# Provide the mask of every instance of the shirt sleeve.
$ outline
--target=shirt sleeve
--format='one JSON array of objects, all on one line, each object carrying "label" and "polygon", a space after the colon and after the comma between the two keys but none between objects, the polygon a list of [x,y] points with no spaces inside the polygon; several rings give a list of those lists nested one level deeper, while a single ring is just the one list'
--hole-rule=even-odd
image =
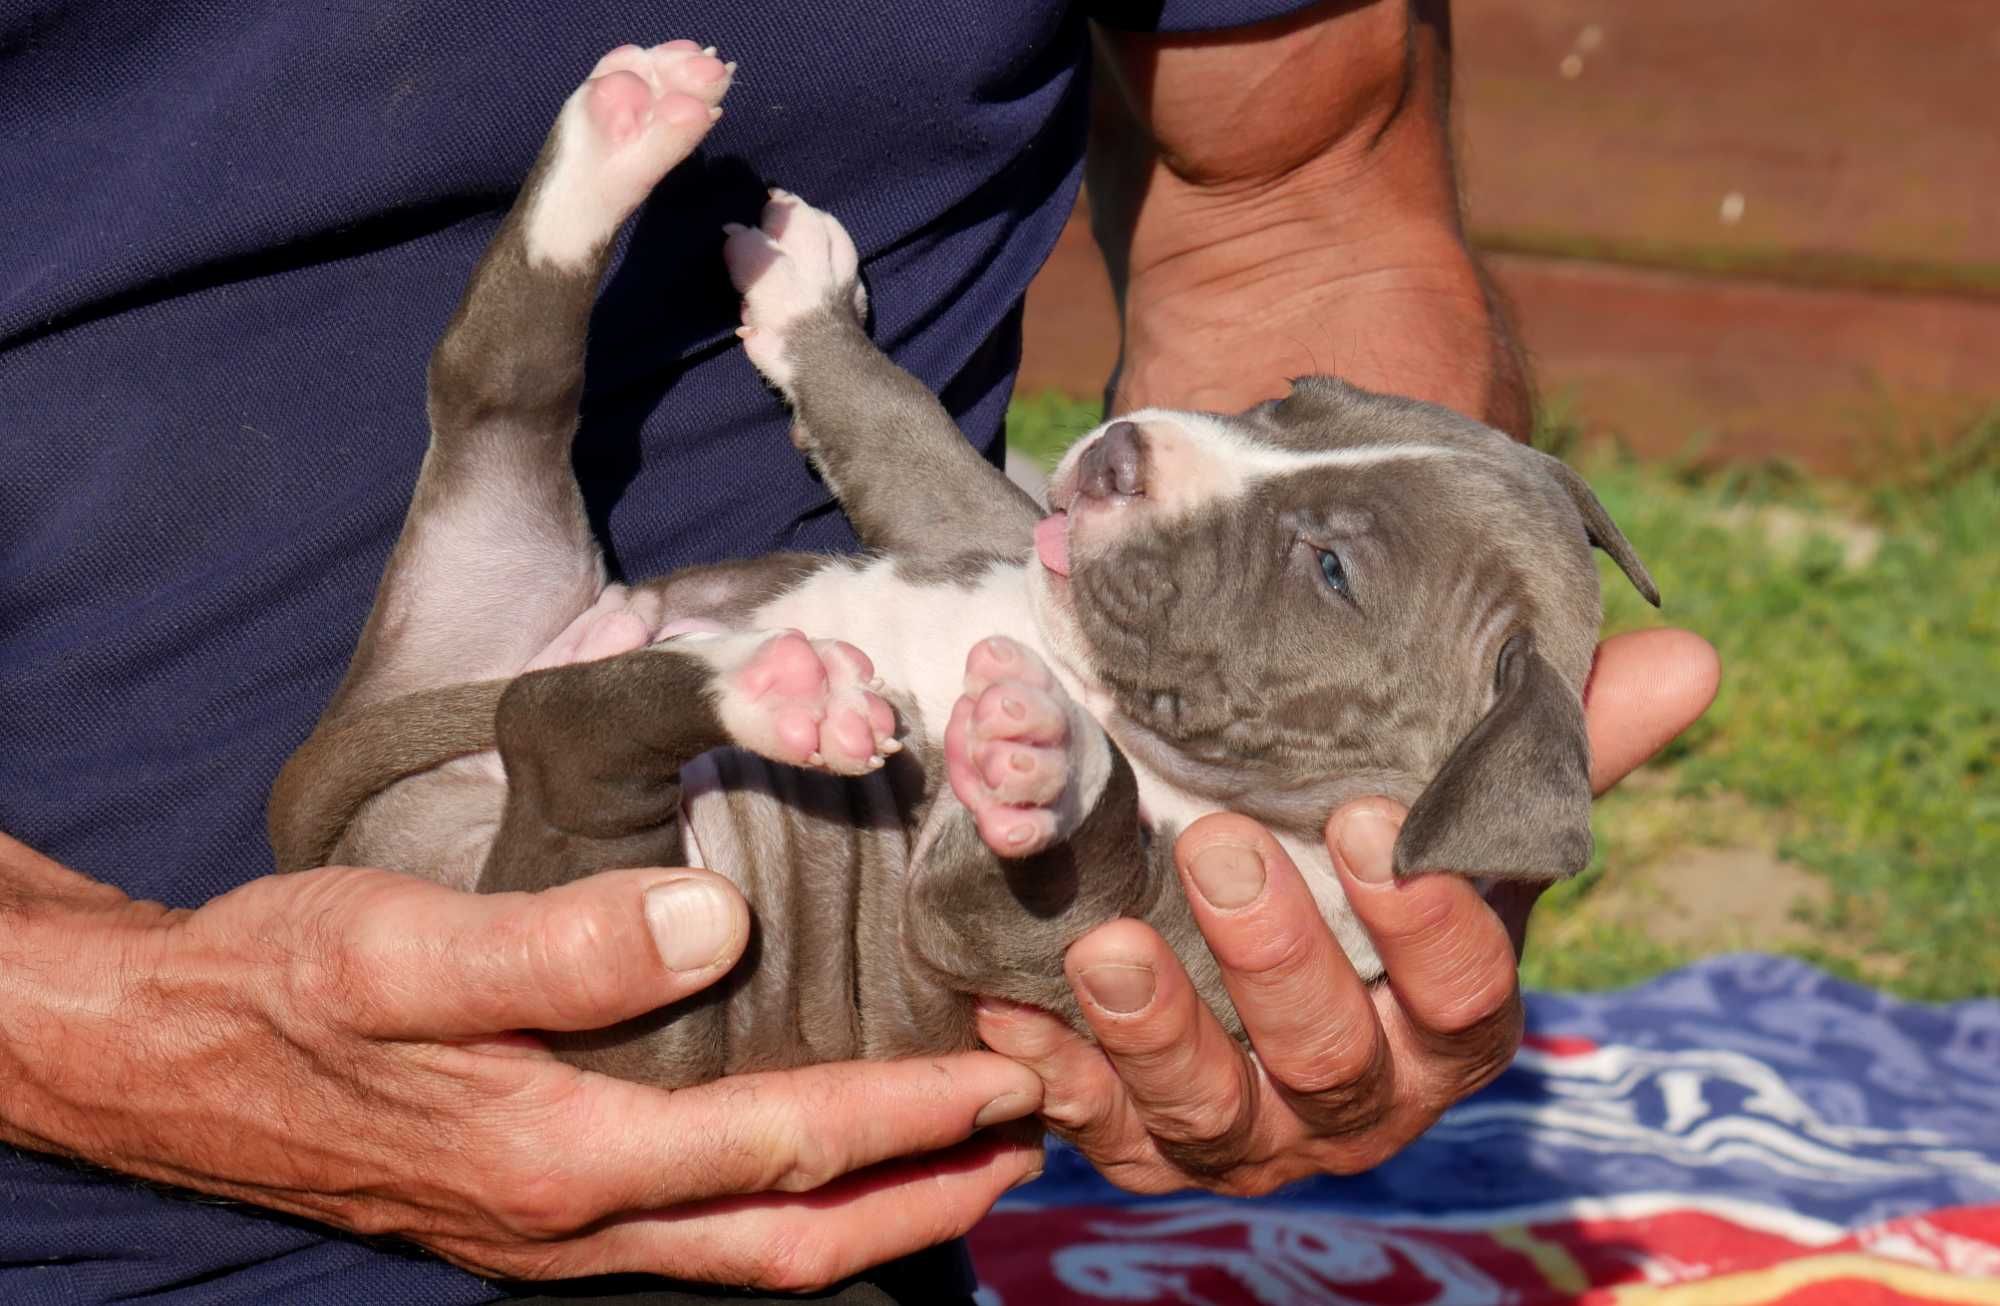
[{"label": "shirt sleeve", "polygon": [[1243,27],[1291,15],[1310,7],[1313,0],[1089,0],[1085,7],[1092,20],[1112,29],[1135,32],[1188,33]]}]

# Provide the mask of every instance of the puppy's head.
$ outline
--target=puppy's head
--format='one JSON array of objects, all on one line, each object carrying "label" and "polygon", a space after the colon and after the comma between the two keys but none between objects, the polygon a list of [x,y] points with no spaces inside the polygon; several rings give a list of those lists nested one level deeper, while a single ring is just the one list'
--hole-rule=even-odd
[{"label": "puppy's head", "polygon": [[1050,480],[1051,515],[1037,530],[1036,605],[1059,659],[1110,707],[1111,727],[1122,746],[1177,787],[1313,841],[1333,808],[1355,796],[1382,793],[1411,805],[1395,854],[1398,872],[1443,868],[1474,875],[1541,879],[1576,873],[1589,858],[1589,756],[1580,701],[1602,614],[1591,545],[1605,548],[1649,601],[1658,602],[1651,578],[1583,481],[1565,465],[1448,410],[1315,377],[1298,381],[1288,397],[1234,416],[1146,410],[1104,425],[1077,442]]}]

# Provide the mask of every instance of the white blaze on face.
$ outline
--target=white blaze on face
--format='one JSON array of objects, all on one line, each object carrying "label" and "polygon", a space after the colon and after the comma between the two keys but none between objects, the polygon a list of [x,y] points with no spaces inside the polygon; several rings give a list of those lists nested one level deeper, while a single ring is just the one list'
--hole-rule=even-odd
[{"label": "white blaze on face", "polygon": [[1094,686],[1086,644],[1076,627],[1067,580],[1079,557],[1087,568],[1090,555],[1136,521],[1170,518],[1204,506],[1242,496],[1260,482],[1320,467],[1363,467],[1452,456],[1462,451],[1443,445],[1388,443],[1315,451],[1288,450],[1263,442],[1239,422],[1208,414],[1149,408],[1119,417],[1140,427],[1144,448],[1143,493],[1127,498],[1093,499],[1078,492],[1082,457],[1112,423],[1104,423],[1075,442],[1049,479],[1049,502],[1058,510],[1038,526],[1035,541],[1037,558],[1030,587],[1037,624],[1063,667],[1076,678]]},{"label": "white blaze on face", "polygon": [[[1104,539],[1130,521],[1130,512],[1171,517],[1222,500],[1240,497],[1261,481],[1316,468],[1372,466],[1388,462],[1429,460],[1458,452],[1449,446],[1394,443],[1314,451],[1291,450],[1264,443],[1232,421],[1207,414],[1147,408],[1119,418],[1139,426],[1144,444],[1144,493],[1128,501],[1095,500],[1078,493],[1079,465],[1084,452],[1102,435],[1109,422],[1086,435],[1067,454],[1051,478],[1050,502],[1069,512],[1067,546],[1059,555],[1066,568],[1071,548]],[[1044,559],[1056,550],[1042,549]]]}]

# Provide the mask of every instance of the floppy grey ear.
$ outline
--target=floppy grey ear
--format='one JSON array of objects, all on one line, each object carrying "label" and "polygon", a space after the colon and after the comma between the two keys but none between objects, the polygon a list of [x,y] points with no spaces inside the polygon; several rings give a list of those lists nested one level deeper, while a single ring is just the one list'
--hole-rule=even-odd
[{"label": "floppy grey ear", "polygon": [[1581,872],[1591,856],[1589,748],[1582,708],[1576,695],[1534,647],[1531,635],[1510,637],[1497,660],[1498,699],[1462,741],[1412,806],[1394,847],[1393,866],[1398,877],[1435,870],[1502,879],[1553,880]]},{"label": "floppy grey ear", "polygon": [[1645,566],[1582,476],[1559,459],[1544,454],[1556,479],[1583,517],[1590,543],[1606,552],[1645,599],[1656,608],[1662,603],[1659,591]]}]

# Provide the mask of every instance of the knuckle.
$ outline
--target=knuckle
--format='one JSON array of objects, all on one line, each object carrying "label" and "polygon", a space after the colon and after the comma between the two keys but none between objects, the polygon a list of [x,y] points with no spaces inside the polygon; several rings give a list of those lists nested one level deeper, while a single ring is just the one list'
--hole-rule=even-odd
[{"label": "knuckle", "polygon": [[496,1227],[511,1238],[531,1243],[549,1242],[568,1236],[584,1222],[579,1218],[573,1186],[556,1176],[544,1173],[515,1179],[489,1201],[488,1216]]},{"label": "knuckle", "polygon": [[845,1276],[839,1250],[820,1230],[816,1223],[787,1222],[776,1229],[762,1250],[763,1255],[755,1275],[755,1286],[785,1293],[810,1293],[824,1289]]},{"label": "knuckle", "polygon": [[1301,1056],[1286,1056],[1279,1065],[1266,1064],[1275,1082],[1292,1097],[1312,1101],[1340,1102],[1374,1094],[1385,1077],[1384,1044],[1377,1024],[1372,1020],[1332,1032]]},{"label": "knuckle", "polygon": [[1193,1179],[1206,1187],[1221,1187],[1244,1159],[1244,1140],[1239,1138],[1188,1140],[1157,1138],[1156,1145],[1161,1156],[1185,1177]]},{"label": "knuckle", "polygon": [[349,1029],[369,1029],[387,1005],[379,979],[381,969],[373,962],[365,940],[357,940],[341,920],[327,913],[302,917],[297,935],[283,946],[284,956],[282,988],[290,1010]]},{"label": "knuckle", "polygon": [[1428,1004],[1422,1018],[1426,1030],[1480,1057],[1499,1055],[1503,1066],[1518,1044],[1524,1020],[1517,977],[1510,966],[1474,977],[1446,1001]]},{"label": "knuckle", "polygon": [[1197,1101],[1165,1108],[1154,1112],[1153,1132],[1155,1136],[1181,1143],[1206,1145],[1223,1143],[1245,1131],[1246,1115],[1236,1102],[1218,1095]]},{"label": "knuckle", "polygon": [[1232,932],[1228,927],[1236,922],[1218,921],[1211,927],[1226,936],[1218,941],[1228,950],[1227,965],[1229,971],[1259,995],[1280,1001],[1293,997],[1289,987],[1303,977],[1317,975],[1320,950],[1332,945],[1323,928],[1317,932],[1307,929],[1302,919],[1291,914],[1259,913],[1241,923],[1246,927]]},{"label": "knuckle", "polygon": [[1287,1094],[1292,1110],[1313,1135],[1324,1138],[1354,1139],[1365,1137],[1380,1126],[1391,1108],[1392,1100],[1385,1081],[1372,1077],[1306,1094]]},{"label": "knuckle", "polygon": [[1378,914],[1389,919],[1370,919],[1369,929],[1389,934],[1400,940],[1436,940],[1456,937],[1459,933],[1462,886],[1449,882],[1441,875],[1413,882],[1406,882],[1394,899],[1395,911]]},{"label": "knuckle", "polygon": [[[795,1090],[776,1084],[763,1084],[754,1094],[737,1098],[723,1118],[731,1135],[731,1154],[756,1159],[757,1189],[802,1194],[819,1188],[844,1173],[838,1141],[804,1124],[808,1103],[802,1101]],[[831,1085],[821,1084],[820,1104],[837,1110],[840,1090]]]},{"label": "knuckle", "polygon": [[789,1164],[776,1185],[780,1191],[802,1193],[819,1189],[845,1173],[845,1169],[831,1148],[805,1131],[797,1131],[789,1152]]},{"label": "knuckle", "polygon": [[408,1236],[414,1232],[407,1215],[386,1204],[372,1202],[347,1207],[339,1212],[337,1222],[349,1232],[370,1238],[381,1237]]},{"label": "knuckle", "polygon": [[604,1014],[619,1004],[619,996],[633,992],[633,980],[618,933],[600,909],[572,909],[536,914],[520,926],[529,961],[527,972],[542,991],[554,1015],[570,1027],[603,1023]]},{"label": "knuckle", "polygon": [[1188,1173],[1210,1178],[1226,1173],[1241,1163],[1248,1150],[1254,1123],[1253,1114],[1245,1108],[1250,1096],[1240,1082],[1231,1090],[1149,1112],[1149,1129],[1161,1154]]}]

